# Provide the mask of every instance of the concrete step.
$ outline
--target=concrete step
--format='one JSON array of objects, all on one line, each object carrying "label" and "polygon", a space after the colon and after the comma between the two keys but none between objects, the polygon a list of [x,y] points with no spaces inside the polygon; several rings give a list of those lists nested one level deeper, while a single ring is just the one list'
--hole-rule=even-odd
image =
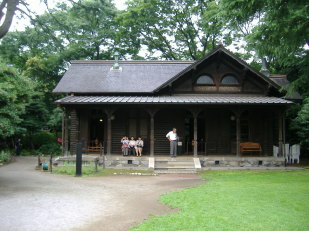
[{"label": "concrete step", "polygon": [[178,166],[171,166],[159,165],[155,165],[155,169],[195,169],[194,165],[189,165],[191,166],[185,165],[187,166],[180,166],[182,165]]},{"label": "concrete step", "polygon": [[195,174],[197,173],[195,169],[155,169],[155,173],[158,174]]}]

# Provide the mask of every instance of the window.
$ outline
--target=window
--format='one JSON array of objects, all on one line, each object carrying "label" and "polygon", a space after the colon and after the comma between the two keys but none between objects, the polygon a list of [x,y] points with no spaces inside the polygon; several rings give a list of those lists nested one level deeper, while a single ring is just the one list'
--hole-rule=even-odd
[{"label": "window", "polygon": [[228,85],[238,85],[239,83],[236,77],[232,75],[226,75],[228,76],[224,76],[221,81],[221,84]]},{"label": "window", "polygon": [[214,81],[213,80],[210,76],[206,75],[203,75],[199,77],[196,82],[197,85],[214,85]]}]

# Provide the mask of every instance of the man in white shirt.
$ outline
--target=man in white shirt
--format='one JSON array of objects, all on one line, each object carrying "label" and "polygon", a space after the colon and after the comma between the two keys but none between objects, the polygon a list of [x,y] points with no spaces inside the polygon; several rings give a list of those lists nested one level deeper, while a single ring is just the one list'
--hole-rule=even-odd
[{"label": "man in white shirt", "polygon": [[173,130],[169,132],[166,136],[170,143],[170,156],[172,157],[176,157],[177,151],[177,143],[178,137],[176,131],[177,131],[176,128],[173,128]]}]

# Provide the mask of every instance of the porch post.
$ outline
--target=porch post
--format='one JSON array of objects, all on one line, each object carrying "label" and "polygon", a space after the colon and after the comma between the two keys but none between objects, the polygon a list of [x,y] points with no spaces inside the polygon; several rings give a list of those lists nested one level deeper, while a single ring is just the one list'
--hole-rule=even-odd
[{"label": "porch post", "polygon": [[278,156],[284,156],[283,153],[284,155],[283,142],[283,114],[280,110],[278,118],[279,133],[278,136]]},{"label": "porch post", "polygon": [[240,156],[240,128],[241,130],[240,125],[240,114],[238,113],[236,113],[236,156]]},{"label": "porch post", "polygon": [[151,113],[150,118],[150,156],[152,156],[153,158],[154,154],[154,115],[155,114]]},{"label": "porch post", "polygon": [[197,142],[198,138],[197,136],[198,132],[198,128],[197,119],[199,114],[201,110],[197,108],[193,109],[192,108],[191,112],[193,116],[193,126],[194,124],[193,133],[194,133],[193,136],[194,141],[193,152],[194,157],[197,157],[198,155],[198,140]]},{"label": "porch post", "polygon": [[64,112],[64,141],[63,139],[64,145],[64,156],[67,156],[68,154],[69,139],[67,138],[69,138],[68,129],[68,116],[66,112]]},{"label": "porch post", "polygon": [[155,140],[154,135],[154,117],[157,112],[160,109],[148,109],[147,112],[149,113],[150,117],[150,156],[153,157],[154,155],[154,138]]},{"label": "porch post", "polygon": [[198,130],[197,125],[197,113],[194,113],[194,157],[197,157],[198,153],[198,148],[197,144],[198,146],[197,139],[198,139],[197,136],[197,128]]},{"label": "porch post", "polygon": [[107,155],[111,155],[112,136],[112,115],[114,111],[109,109],[110,110],[105,110],[105,112],[107,115],[107,146],[106,151]]},{"label": "porch post", "polygon": [[70,153],[71,155],[76,154],[76,146],[78,141],[79,125],[78,117],[76,109],[72,109],[70,114],[71,116],[71,120],[70,137]]},{"label": "porch post", "polygon": [[65,156],[64,151],[66,149],[64,149],[65,133],[65,113],[66,112],[62,111],[62,138],[61,136],[62,140],[61,145],[62,155]]}]

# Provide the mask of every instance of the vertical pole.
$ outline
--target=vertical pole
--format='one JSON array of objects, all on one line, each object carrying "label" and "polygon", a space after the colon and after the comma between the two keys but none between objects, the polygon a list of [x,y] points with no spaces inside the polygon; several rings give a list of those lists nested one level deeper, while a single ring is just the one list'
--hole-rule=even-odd
[{"label": "vertical pole", "polygon": [[64,141],[63,139],[64,145],[64,156],[67,156],[68,154],[68,118],[66,113],[65,112],[64,127]]},{"label": "vertical pole", "polygon": [[112,123],[111,125],[112,119],[111,121],[112,113],[110,112],[108,113],[107,114],[107,155],[111,155],[111,151],[112,139],[112,127],[111,129]]},{"label": "vertical pole", "polygon": [[78,141],[79,125],[78,117],[76,109],[73,109],[71,112],[71,120],[70,137],[70,151],[72,156],[75,152],[76,154],[76,147]]},{"label": "vertical pole", "polygon": [[77,177],[82,176],[82,144],[80,141],[78,144],[77,142],[76,149],[76,175]]},{"label": "vertical pole", "polygon": [[61,147],[62,155],[64,155],[65,151],[64,143],[65,137],[65,133],[64,135],[65,131],[65,113],[63,110],[62,115],[62,135],[61,140],[62,138]]},{"label": "vertical pole", "polygon": [[150,113],[150,156],[153,157],[154,155],[154,113]]},{"label": "vertical pole", "polygon": [[278,156],[284,156],[285,152],[285,149],[283,147],[283,116],[281,110],[279,113],[278,123],[279,127],[278,142],[279,149],[278,152]]},{"label": "vertical pole", "polygon": [[240,114],[238,113],[236,113],[236,156],[240,156]]},{"label": "vertical pole", "polygon": [[198,148],[197,144],[198,146],[197,139],[198,139],[197,136],[197,128],[198,130],[197,125],[197,113],[194,113],[194,157],[197,157],[198,153]]}]

